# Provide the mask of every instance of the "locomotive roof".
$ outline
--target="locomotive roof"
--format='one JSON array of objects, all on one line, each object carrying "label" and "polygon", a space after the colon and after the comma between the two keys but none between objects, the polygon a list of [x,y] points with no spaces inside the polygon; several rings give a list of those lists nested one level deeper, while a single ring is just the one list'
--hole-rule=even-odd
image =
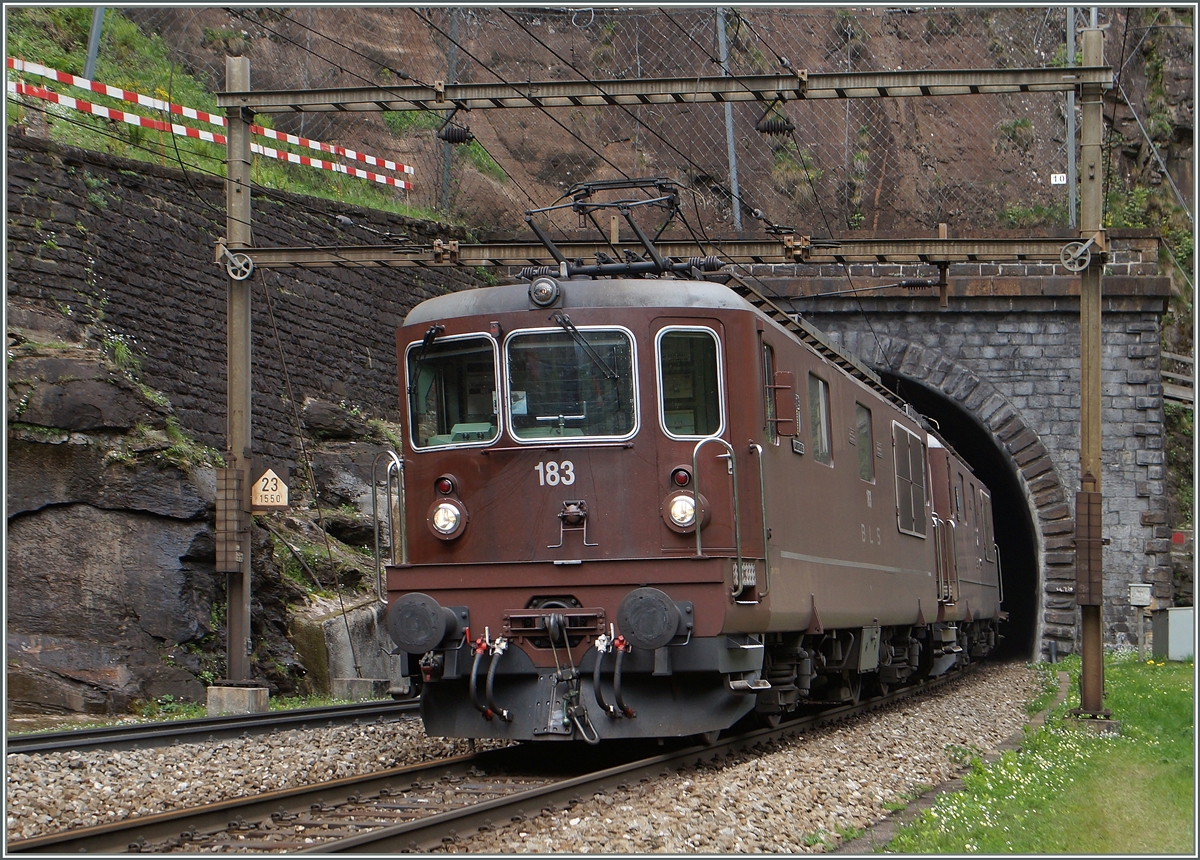
[{"label": "locomotive roof", "polygon": [[[567,310],[574,308],[631,308],[646,307],[756,310],[752,305],[724,285],[708,281],[676,279],[576,279],[559,280],[562,296],[557,306]],[[458,291],[426,300],[412,309],[404,321],[406,325],[430,322],[449,318],[496,313],[528,311],[530,307],[527,282]]]}]

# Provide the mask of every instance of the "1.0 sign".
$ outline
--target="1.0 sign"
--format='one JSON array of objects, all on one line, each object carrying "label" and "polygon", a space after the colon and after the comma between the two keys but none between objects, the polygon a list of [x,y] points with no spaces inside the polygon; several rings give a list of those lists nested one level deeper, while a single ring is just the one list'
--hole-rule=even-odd
[{"label": "1.0 sign", "polygon": [[[289,507],[288,496],[288,488],[285,477],[281,478],[273,469],[268,468],[262,475],[255,480],[252,489],[251,506],[253,511],[263,511],[285,509]],[[286,477],[287,473],[286,469],[281,470]]]}]

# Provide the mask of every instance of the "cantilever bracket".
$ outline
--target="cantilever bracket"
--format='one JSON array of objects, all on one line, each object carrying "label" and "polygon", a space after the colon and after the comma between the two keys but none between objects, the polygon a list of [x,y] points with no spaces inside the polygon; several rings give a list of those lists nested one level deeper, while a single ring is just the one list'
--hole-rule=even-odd
[{"label": "cantilever bracket", "polygon": [[217,243],[215,251],[214,262],[220,263],[224,260],[227,273],[232,280],[243,281],[250,277],[254,270],[254,264],[250,256],[244,253],[231,253],[225,244],[225,237],[221,237]]},{"label": "cantilever bracket", "polygon": [[1080,272],[1087,268],[1091,261],[1092,248],[1094,247],[1099,254],[1103,255],[1107,253],[1106,230],[1100,229],[1087,239],[1069,243],[1063,247],[1060,257],[1061,264],[1071,272]]}]

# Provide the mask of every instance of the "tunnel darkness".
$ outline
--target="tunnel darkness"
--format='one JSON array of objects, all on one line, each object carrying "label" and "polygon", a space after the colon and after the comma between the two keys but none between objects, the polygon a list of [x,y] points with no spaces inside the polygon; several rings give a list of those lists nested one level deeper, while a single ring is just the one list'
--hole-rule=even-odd
[{"label": "tunnel darkness", "polygon": [[1036,641],[1039,600],[1038,563],[1035,528],[1029,504],[1011,463],[979,421],[939,392],[890,372],[879,370],[882,382],[936,424],[940,434],[967,463],[992,494],[995,538],[1001,557],[1004,600],[1002,608],[1009,613],[1009,620],[1001,629],[1004,639],[996,652],[1000,657],[1035,660],[1040,650]]}]

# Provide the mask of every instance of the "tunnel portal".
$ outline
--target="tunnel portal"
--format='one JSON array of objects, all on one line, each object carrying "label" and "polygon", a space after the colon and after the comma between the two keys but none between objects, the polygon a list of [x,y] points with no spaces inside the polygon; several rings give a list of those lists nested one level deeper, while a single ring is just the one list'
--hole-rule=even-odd
[{"label": "tunnel portal", "polygon": [[[1004,609],[1010,614],[1005,645],[1011,655],[1041,657],[1078,651],[1080,617],[1075,603],[1074,496],[1080,487],[1079,460],[1080,369],[1079,278],[1052,263],[951,263],[945,306],[936,295],[916,295],[897,286],[896,280],[924,275],[929,267],[884,263],[797,269],[790,277],[780,267],[762,268],[761,284],[782,307],[798,313],[828,336],[829,340],[874,369],[888,386],[939,425],[941,434],[992,490],[1005,589]],[[1128,600],[1130,582],[1152,582],[1153,609],[1174,605],[1167,506],[1163,390],[1160,362],[1161,320],[1171,288],[1170,279],[1157,273],[1158,238],[1142,231],[1114,231],[1103,278],[1102,490],[1104,595],[1103,630],[1105,645],[1136,645],[1136,615]],[[830,295],[846,288],[848,277],[856,288],[878,283],[893,285],[877,294]]]}]

